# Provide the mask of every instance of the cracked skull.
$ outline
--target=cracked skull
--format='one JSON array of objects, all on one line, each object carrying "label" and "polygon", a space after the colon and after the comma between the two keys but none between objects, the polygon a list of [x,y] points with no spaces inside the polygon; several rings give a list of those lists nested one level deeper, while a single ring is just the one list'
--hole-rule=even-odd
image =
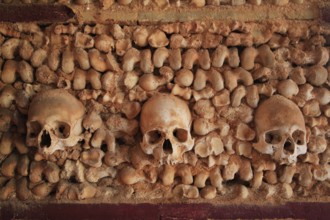
[{"label": "cracked skull", "polygon": [[27,136],[26,140],[28,146],[35,146],[39,148],[39,152],[45,155],[49,155],[53,153],[57,150],[62,150],[66,147],[70,147],[76,145],[80,139],[80,136],[82,132],[82,121],[85,111],[83,104],[72,95],[65,90],[59,89],[52,90],[48,90],[37,94],[33,99],[30,105],[28,113],[27,130]]},{"label": "cracked skull", "polygon": [[194,142],[191,136],[190,129],[192,120],[190,111],[187,104],[182,100],[172,95],[166,94],[157,94],[148,100],[144,105],[141,112],[141,130],[143,134],[143,139],[141,145],[142,150],[147,154],[151,155],[162,164],[164,163],[173,164],[179,163],[183,161],[183,154],[193,148]]},{"label": "cracked skull", "polygon": [[276,95],[263,102],[256,111],[255,118],[255,124],[258,137],[258,142],[253,145],[255,149],[261,153],[271,155],[273,159],[282,164],[292,164],[296,162],[298,156],[306,153],[307,149],[306,140],[306,132],[304,118],[298,106],[288,99],[282,96]]}]

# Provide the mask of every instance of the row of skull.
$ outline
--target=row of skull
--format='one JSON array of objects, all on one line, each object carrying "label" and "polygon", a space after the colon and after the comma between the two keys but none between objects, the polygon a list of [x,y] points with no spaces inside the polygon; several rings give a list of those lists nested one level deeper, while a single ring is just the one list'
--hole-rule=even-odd
[{"label": "row of skull", "polygon": [[[159,162],[173,164],[182,162],[183,154],[193,149],[195,142],[191,134],[191,126],[193,119],[187,103],[179,98],[170,94],[158,93],[146,101],[142,108],[140,116],[140,127],[143,137],[140,146],[144,153],[151,155]],[[27,130],[27,145],[30,146],[38,147],[40,153],[48,155],[53,153],[57,150],[63,150],[67,147],[75,146],[82,138],[83,129],[82,123],[85,113],[84,105],[75,97],[65,90],[60,89],[42,91],[34,97],[30,105],[28,113]],[[256,143],[253,144],[254,149],[263,154],[268,154],[276,161],[282,164],[291,164],[296,162],[298,156],[306,153],[307,149],[306,132],[304,118],[298,106],[287,98],[279,95],[274,95],[260,104],[254,116],[255,127],[257,134]]]}]

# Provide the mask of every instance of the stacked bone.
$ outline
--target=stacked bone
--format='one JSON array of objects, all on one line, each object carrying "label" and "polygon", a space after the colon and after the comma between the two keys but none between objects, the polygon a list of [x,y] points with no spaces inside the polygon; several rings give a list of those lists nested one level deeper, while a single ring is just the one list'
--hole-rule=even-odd
[{"label": "stacked bone", "polygon": [[0,80],[1,134],[0,157],[0,198],[4,200],[16,197],[22,200],[31,199],[52,198],[76,200],[95,198],[141,198],[146,190],[151,198],[167,198],[176,197],[213,199],[217,194],[230,195],[246,198],[260,192],[268,199],[277,194],[286,199],[294,195],[305,196],[314,193],[321,196],[328,187],[326,183],[330,179],[329,134],[330,100],[329,50],[324,35],[329,32],[316,25],[277,23],[264,24],[207,22],[191,22],[166,24],[157,26],[86,25],[78,26],[71,24],[42,27],[32,24],[1,24],[0,29]]}]

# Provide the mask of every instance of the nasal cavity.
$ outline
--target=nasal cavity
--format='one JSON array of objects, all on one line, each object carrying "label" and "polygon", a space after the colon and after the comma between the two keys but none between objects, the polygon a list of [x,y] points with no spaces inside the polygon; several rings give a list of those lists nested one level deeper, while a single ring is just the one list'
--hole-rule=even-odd
[{"label": "nasal cavity", "polygon": [[163,144],[163,152],[166,154],[172,154],[173,151],[172,146],[170,140],[166,139],[164,143]]},{"label": "nasal cavity", "polygon": [[42,134],[41,139],[40,145],[41,147],[45,147],[47,148],[51,146],[51,138],[48,131],[44,130]]},{"label": "nasal cavity", "polygon": [[291,153],[292,155],[294,152],[294,148],[295,150],[294,145],[290,140],[286,140],[286,142],[284,144],[284,150]]}]

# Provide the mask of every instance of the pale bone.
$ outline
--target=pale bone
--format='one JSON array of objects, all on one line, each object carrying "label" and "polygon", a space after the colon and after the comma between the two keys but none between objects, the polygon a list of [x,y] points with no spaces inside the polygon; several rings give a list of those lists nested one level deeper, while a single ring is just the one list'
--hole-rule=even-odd
[{"label": "pale bone", "polygon": [[31,189],[31,192],[36,196],[38,197],[36,198],[44,198],[48,196],[51,192],[52,190],[53,192],[54,184],[45,182],[42,182],[38,184]]},{"label": "pale bone", "polygon": [[15,176],[15,170],[17,166],[19,157],[18,156],[17,154],[11,154],[10,156],[5,159],[1,165],[1,174],[7,177],[9,177],[11,178]]},{"label": "pale bone", "polygon": [[323,153],[327,148],[327,143],[326,139],[323,135],[321,136],[312,136],[309,138],[308,147],[308,151],[313,153],[318,154]]},{"label": "pale bone", "polygon": [[144,47],[147,46],[148,43],[149,31],[146,27],[142,26],[140,26],[136,28],[133,33],[133,39],[134,43],[140,47]]},{"label": "pale bone", "polygon": [[28,176],[29,174],[29,170],[30,160],[27,155],[21,155],[18,161],[16,169],[17,173],[22,176]]},{"label": "pale bone", "polygon": [[[104,162],[107,166],[111,166],[113,167],[129,161],[132,163],[135,168],[139,169],[143,168],[143,165],[144,163],[140,161],[144,161],[143,156],[145,156],[143,153],[139,154],[138,153],[134,154],[132,149],[132,152],[128,152],[129,150],[129,146],[120,146],[118,149],[112,148],[116,150],[114,150],[110,149],[109,146],[111,144],[107,144],[107,148],[108,148],[103,160]],[[136,164],[142,164],[142,166],[141,167]],[[133,149],[139,149],[139,147],[137,147]],[[113,139],[113,143],[115,142]],[[135,161],[133,160],[136,159]]]},{"label": "pale bone", "polygon": [[262,103],[257,110],[255,116],[255,122],[258,141],[252,146],[261,153],[271,155],[273,159],[282,164],[291,164],[296,162],[298,156],[306,153],[307,149],[306,130],[303,116],[299,108],[291,101],[281,96],[276,95]]},{"label": "pale bone", "polygon": [[267,82],[269,83],[257,84],[257,86],[259,95],[264,95],[268,97],[270,97],[274,94],[276,90],[274,84],[273,86],[272,82]]},{"label": "pale bone", "polygon": [[316,166],[313,171],[313,176],[315,180],[320,181],[325,181],[330,179],[330,166],[326,164],[327,165],[320,166]]},{"label": "pale bone", "polygon": [[61,52],[60,50],[56,48],[52,48],[49,53],[47,59],[47,66],[51,69],[49,70],[56,71],[58,69],[60,62],[60,58]]},{"label": "pale bone", "polygon": [[242,100],[246,95],[246,88],[244,86],[240,85],[241,86],[236,87],[233,92],[231,96],[231,103],[232,107],[239,107],[241,104]]},{"label": "pale bone", "polygon": [[203,188],[200,193],[202,198],[207,199],[213,199],[215,198],[217,194],[217,190],[216,187],[212,186],[207,186]]},{"label": "pale bone", "polygon": [[235,68],[239,66],[240,58],[239,60],[238,52],[236,48],[229,49],[225,46],[221,45],[219,45],[213,53],[211,57],[212,62],[212,66],[218,68],[223,66],[226,60],[229,66]]},{"label": "pale bone", "polygon": [[73,54],[74,52],[74,57],[78,64],[80,68],[84,70],[88,70],[91,67],[90,64],[88,53],[87,51],[82,48],[75,48]]},{"label": "pale bone", "polygon": [[219,91],[223,89],[224,87],[224,82],[221,74],[216,70],[212,68],[208,71],[207,71],[200,69],[197,70],[196,73],[193,85],[194,90],[199,91],[205,88],[206,87],[206,83],[209,82],[212,86],[212,87],[215,91]]},{"label": "pale bone", "polygon": [[77,90],[81,90],[85,89],[87,83],[91,83],[89,84],[93,87],[91,88],[98,90],[102,88],[101,75],[102,74],[93,69],[92,68],[87,71],[77,68],[76,68],[74,72],[73,81],[73,89]]},{"label": "pale bone", "polygon": [[224,74],[225,87],[231,91],[232,91],[238,86],[238,82],[241,81],[245,86],[249,86],[253,84],[253,79],[251,73],[250,73],[242,68],[237,68],[237,69],[225,71]]},{"label": "pale bone", "polygon": [[246,97],[246,102],[250,107],[255,108],[258,106],[259,100],[259,94],[258,87],[255,85],[250,85],[252,86],[247,86],[246,89],[246,94],[245,99]]},{"label": "pale bone", "polygon": [[53,84],[57,83],[58,79],[58,77],[53,70],[51,70],[47,65],[43,65],[39,67],[38,67],[35,73],[35,75],[36,81],[40,83],[50,85],[48,84]]},{"label": "pale bone", "polygon": [[310,187],[313,185],[313,178],[312,167],[311,165],[307,163],[302,163],[304,164],[298,164],[297,167],[297,173],[299,173],[298,182],[301,186],[309,188]]},{"label": "pale bone", "polygon": [[204,7],[206,4],[206,0],[191,0],[190,3],[192,6],[199,8]]},{"label": "pale bone", "polygon": [[125,33],[121,26],[118,24],[113,24],[110,28],[110,32],[115,39],[117,40],[125,38]]},{"label": "pale bone", "polygon": [[[185,39],[182,35],[174,33],[172,35],[171,33],[170,42],[170,48],[175,49],[186,48],[188,43],[186,37]],[[173,32],[175,31],[173,30],[172,30],[169,32]],[[168,32],[170,31],[168,29],[167,32]]]},{"label": "pale bone", "polygon": [[259,63],[263,66],[265,67],[272,68],[274,67],[275,59],[273,52],[271,50],[268,45],[263,45],[256,49],[252,47],[245,48],[243,52],[241,54],[241,67],[247,70],[251,70],[255,67],[255,63]]},{"label": "pale bone", "polygon": [[85,117],[84,118],[82,124],[84,128],[88,131],[93,133],[94,132],[98,129],[103,125],[103,122],[98,112],[96,111],[89,111]]},{"label": "pale bone", "polygon": [[131,48],[132,48],[131,40],[129,39],[119,39],[121,40],[117,40],[115,44],[115,49],[116,53],[118,56],[122,56]]},{"label": "pale bone", "polygon": [[69,160],[66,160],[62,169],[61,170],[60,177],[61,181],[63,179],[68,180],[73,177],[74,177],[77,182],[84,182],[85,180],[85,175],[84,177],[85,172],[85,168],[83,164],[79,161],[75,161],[71,160],[67,159]]},{"label": "pale bone", "polygon": [[45,161],[32,161],[30,165],[29,180],[33,183],[38,183],[42,181],[42,175],[46,165]]},{"label": "pale bone", "polygon": [[32,67],[28,62],[24,61],[20,61],[18,64],[17,71],[22,81],[28,83],[32,83],[34,80],[34,71]]},{"label": "pale bone", "polygon": [[180,177],[181,179],[181,183],[184,184],[185,184],[189,185],[193,183],[193,179],[191,167],[187,165],[183,164],[182,165],[178,165],[176,168],[176,176]]},{"label": "pale bone", "polygon": [[74,55],[70,48],[68,48],[63,52],[62,57],[61,66],[61,70],[66,74],[72,73],[73,72],[75,67],[74,60]]},{"label": "pale bone", "polygon": [[102,144],[104,144],[107,146],[107,150],[111,152],[114,152],[115,150],[115,139],[113,134],[109,130],[102,127],[100,128],[98,128],[93,135],[93,136],[90,143],[92,147],[97,148],[101,148]]},{"label": "pale bone", "polygon": [[320,160],[318,156],[318,154],[308,152],[300,159],[305,163],[310,163],[308,164],[318,165]]},{"label": "pale bone", "polygon": [[81,138],[82,128],[82,122],[85,111],[84,106],[72,95],[64,90],[59,89],[55,90],[48,90],[37,94],[31,102],[28,114],[27,129],[27,146],[36,146],[42,154],[46,154],[49,155],[53,153],[57,150],[64,150],[64,147],[71,147],[77,144]]},{"label": "pale bone", "polygon": [[75,46],[77,48],[81,48],[86,49],[93,48],[94,46],[94,41],[93,37],[87,34],[81,32],[77,32],[75,35],[74,47]]},{"label": "pale bone", "polygon": [[297,85],[293,80],[289,79],[285,80],[278,83],[277,88],[278,93],[282,95],[287,98],[291,99],[294,96],[298,94],[299,90],[298,86]]},{"label": "pale bone", "polygon": [[249,142],[237,141],[235,144],[235,152],[239,155],[241,155],[248,158],[251,158],[252,152],[252,144]]},{"label": "pale bone", "polygon": [[132,89],[135,85],[136,86],[139,80],[139,74],[137,72],[133,71],[128,71],[130,72],[126,72],[124,78],[124,84],[128,90]]},{"label": "pale bone", "polygon": [[293,196],[293,190],[290,184],[284,183],[281,186],[280,191],[279,193],[282,198],[289,199]]},{"label": "pale bone", "polygon": [[278,182],[277,177],[277,175],[275,171],[265,171],[264,176],[266,182],[270,184],[274,185]]},{"label": "pale bone", "polygon": [[141,104],[138,102],[127,102],[123,103],[121,110],[129,120],[131,120],[133,119],[140,113],[141,109]]},{"label": "pale bone", "polygon": [[229,130],[229,126],[226,122],[221,119],[216,120],[218,121],[210,122],[209,120],[202,118],[198,118],[194,120],[193,127],[194,132],[198,135],[205,135],[211,132],[212,131],[219,129],[221,130],[220,133],[226,132]]},{"label": "pale bone", "polygon": [[290,58],[291,62],[297,65],[318,65],[322,66],[326,64],[328,62],[329,58],[329,53],[325,47],[318,47],[312,51],[306,51],[292,47],[291,49],[290,47]]},{"label": "pale bone", "polygon": [[34,51],[34,49],[30,42],[26,40],[24,40],[20,42],[19,50],[19,54],[22,59],[25,60],[30,60],[31,57]]},{"label": "pale bone", "polygon": [[217,156],[218,155],[224,151],[224,147],[220,136],[215,132],[211,132],[205,137],[201,138],[197,140],[196,141],[194,149],[195,154],[203,158],[213,155]]},{"label": "pale bone", "polygon": [[330,102],[330,90],[326,89],[328,88],[320,87],[314,87],[312,92],[315,98],[319,103],[320,105],[324,105],[324,106],[329,104]]},{"label": "pale bone", "polygon": [[214,88],[213,90],[208,84],[205,88],[199,91],[197,91],[193,90],[193,96],[196,102],[197,101],[201,99],[211,99],[215,94]]},{"label": "pale bone", "polygon": [[54,27],[54,33],[58,35],[63,34],[65,34],[74,35],[77,30],[78,30],[78,26],[75,26],[75,25],[71,23],[67,25],[61,25],[63,24],[57,25]]},{"label": "pale bone", "polygon": [[151,91],[155,90],[159,87],[166,84],[168,81],[165,77],[161,76],[156,76],[151,73],[147,73],[143,75],[142,75],[139,80],[139,86],[146,91]]},{"label": "pale bone", "polygon": [[134,136],[137,133],[138,129],[138,125],[139,127],[137,120],[133,119],[134,120],[129,120],[121,116],[116,114],[109,117],[106,121],[106,125],[109,130],[116,136],[116,134],[120,134],[119,135],[122,133],[126,134],[130,136]]},{"label": "pale bone", "polygon": [[197,187],[189,185],[179,184],[181,185],[177,185],[172,191],[175,196],[182,198],[195,199],[199,197],[199,192]]},{"label": "pale bone", "polygon": [[285,166],[282,173],[279,177],[279,181],[282,183],[286,183],[290,184],[292,181],[293,177],[296,172],[296,165],[292,165],[288,166]]},{"label": "pale bone", "polygon": [[210,119],[212,119],[215,115],[215,109],[212,105],[211,101],[206,99],[201,99],[196,102],[193,108],[194,112],[195,113],[199,116],[203,118]]},{"label": "pale bone", "polygon": [[212,98],[212,102],[215,107],[219,107],[226,106],[230,104],[230,92],[226,89],[223,90],[218,93]]},{"label": "pale bone", "polygon": [[47,161],[47,163],[43,171],[43,174],[48,183],[55,183],[59,182],[60,178],[60,168],[56,165],[58,164],[52,163],[54,162]]},{"label": "pale bone", "polygon": [[255,137],[255,131],[248,126],[247,124],[243,123],[239,123],[236,129],[236,132],[235,137],[240,140],[243,141],[252,141]]},{"label": "pale bone", "polygon": [[253,37],[251,33],[239,33],[231,32],[227,37],[225,43],[226,46],[240,46],[251,47],[253,44]]},{"label": "pale bone", "polygon": [[148,42],[151,47],[158,48],[167,46],[169,43],[169,41],[166,36],[164,32],[158,29],[157,29],[151,33],[148,38]]},{"label": "pale bone", "polygon": [[149,49],[144,49],[146,50],[142,50],[141,52],[140,69],[145,73],[153,73],[154,69],[154,66],[152,62],[152,57],[151,50]]},{"label": "pale bone", "polygon": [[105,55],[100,53],[100,51],[96,49],[92,49],[88,51],[88,54],[90,62],[91,67],[93,67],[96,71],[103,72],[104,72],[108,70],[108,66],[105,59]]},{"label": "pale bone", "polygon": [[[174,164],[183,160],[183,154],[186,152],[191,150],[194,144],[194,139],[192,139],[190,132],[190,128],[192,120],[190,111],[186,103],[182,100],[172,95],[162,94],[159,93],[155,95],[146,102],[142,108],[141,115],[141,129],[143,136],[143,140],[141,144],[141,148],[146,154],[153,155],[155,159],[162,163],[166,162],[167,163]],[[170,144],[170,149],[168,150],[163,148],[165,144]],[[160,108],[163,111],[159,111]]]},{"label": "pale bone", "polygon": [[[106,10],[110,8],[111,8],[111,7],[115,2],[115,0],[100,0],[99,3],[100,1],[100,6],[102,10]],[[89,3],[87,0],[87,4]],[[85,4],[84,0],[82,0],[84,2]]]},{"label": "pale bone", "polygon": [[125,167],[119,171],[118,176],[118,177],[122,183],[128,185],[132,185],[134,184],[145,180],[145,177],[142,171],[141,170],[137,170],[131,167]]},{"label": "pale bone", "polygon": [[194,74],[189,70],[185,69],[178,70],[175,74],[174,82],[180,86],[187,87],[191,86],[191,85],[193,82],[194,78]]},{"label": "pale bone", "polygon": [[175,84],[172,89],[171,91],[171,95],[172,94],[176,96],[178,96],[186,100],[190,100],[190,99],[192,95],[192,91],[189,87],[183,88],[182,88],[177,84]]},{"label": "pale bone", "polygon": [[80,161],[85,164],[89,166],[94,167],[96,168],[101,167],[102,163],[102,159],[104,156],[104,152],[100,149],[89,149],[91,150],[83,151],[80,156]]},{"label": "pale bone", "polygon": [[257,189],[262,185],[263,176],[263,172],[261,171],[254,171],[253,174],[253,178],[251,182],[251,187]]},{"label": "pale bone", "polygon": [[31,65],[34,67],[39,67],[43,64],[47,57],[47,51],[43,49],[39,48],[40,49],[36,49],[31,56],[30,62],[31,60]]},{"label": "pale bone", "polygon": [[328,122],[327,116],[321,116],[319,117],[311,117],[305,118],[306,122],[306,126],[307,124],[308,126],[313,128],[314,127],[322,127],[327,126]]},{"label": "pale bone", "polygon": [[96,24],[96,25],[92,27],[88,25],[87,24],[84,28],[84,33],[91,34],[99,35],[107,33],[109,33],[109,27],[108,25]]},{"label": "pale bone", "polygon": [[114,48],[114,39],[112,37],[105,34],[100,34],[102,35],[98,35],[95,39],[95,48],[102,52],[106,53],[111,52]]},{"label": "pale bone", "polygon": [[314,100],[311,100],[305,103],[304,107],[303,107],[302,111],[305,116],[313,117],[317,117],[320,116],[321,112],[320,106],[317,100],[313,99]]},{"label": "pale bone", "polygon": [[139,62],[141,58],[140,55],[140,51],[134,48],[132,48],[128,50],[123,57],[122,66],[123,71],[127,72],[132,71],[134,70],[135,64]]},{"label": "pale bone", "polygon": [[14,83],[16,80],[17,76],[18,62],[14,60],[8,60],[4,63],[1,75],[1,79],[4,83],[9,84]]},{"label": "pale bone", "polygon": [[10,38],[1,45],[1,53],[3,58],[8,60],[16,58],[15,57],[15,53],[17,50],[20,44],[20,40],[15,38]]},{"label": "pale bone", "polygon": [[327,70],[327,69],[320,65],[315,65],[308,68],[304,69],[305,76],[308,82],[313,85],[316,86],[321,86],[325,83],[327,82],[328,74],[329,74]]},{"label": "pale bone", "polygon": [[110,167],[102,166],[97,168],[93,167],[89,168],[86,170],[85,177],[86,180],[92,183],[96,183],[101,179],[106,177],[110,177],[114,178],[116,175],[117,170],[112,167]]}]

